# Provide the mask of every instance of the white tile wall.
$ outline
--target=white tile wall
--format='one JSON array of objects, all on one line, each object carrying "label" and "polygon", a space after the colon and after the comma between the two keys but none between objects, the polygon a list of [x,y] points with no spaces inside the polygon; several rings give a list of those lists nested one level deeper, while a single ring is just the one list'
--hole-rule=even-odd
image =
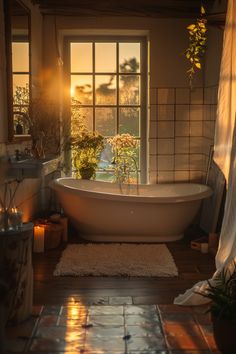
[{"label": "white tile wall", "polygon": [[156,155],[157,153],[157,143],[158,143],[157,139],[150,139],[149,142],[149,151],[150,155]]},{"label": "white tile wall", "polygon": [[190,154],[190,170],[203,170],[201,169],[205,166],[203,166],[203,155],[201,154]]},{"label": "white tile wall", "polygon": [[174,154],[174,139],[163,139],[159,138],[157,142],[157,153],[161,155],[170,155]]},{"label": "white tile wall", "polygon": [[189,170],[189,154],[175,154],[175,170],[178,171],[185,170]]},{"label": "white tile wall", "polygon": [[213,144],[214,132],[214,125],[216,114],[216,107],[217,89],[213,87],[209,88],[195,88],[191,90],[188,88],[162,88],[152,89],[150,127],[150,183],[156,183],[187,181],[196,181],[200,182],[204,180],[206,171],[206,161],[208,160],[209,148]]},{"label": "white tile wall", "polygon": [[188,105],[177,105],[176,108],[176,120],[181,120],[179,121],[186,120],[188,121],[190,116],[190,106]]},{"label": "white tile wall", "polygon": [[152,121],[156,121],[157,119],[157,106],[155,105],[151,105],[150,108],[150,120]]},{"label": "white tile wall", "polygon": [[175,106],[173,105],[158,105],[157,108],[157,119],[160,120],[174,120],[175,114],[174,110]]},{"label": "white tile wall", "polygon": [[189,179],[193,182],[199,183],[203,183],[204,181],[204,172],[203,174],[202,170],[200,171],[190,171],[189,174],[190,174]]},{"label": "white tile wall", "polygon": [[150,171],[149,174],[149,183],[152,184],[156,184],[158,181],[157,177],[157,173],[156,171],[152,172],[154,171]]},{"label": "white tile wall", "polygon": [[156,171],[157,169],[157,160],[156,155],[150,155],[149,158],[149,171]]},{"label": "white tile wall", "polygon": [[178,137],[184,137],[189,136],[190,122],[188,121],[176,121],[175,124],[175,136]]},{"label": "white tile wall", "polygon": [[178,182],[184,182],[189,180],[189,178],[190,172],[188,171],[175,171],[175,181]]},{"label": "white tile wall", "polygon": [[157,121],[150,121],[149,132],[149,137],[152,138],[156,139],[157,137]]},{"label": "white tile wall", "polygon": [[176,154],[188,154],[189,152],[189,137],[176,137],[175,140],[175,149],[174,149]]},{"label": "white tile wall", "polygon": [[204,89],[202,88],[193,88],[190,93],[190,100],[191,104],[203,104],[204,94]]},{"label": "white tile wall", "polygon": [[171,88],[161,88],[159,89],[158,90],[158,94],[157,96],[158,100],[158,104],[175,104],[175,89]]},{"label": "white tile wall", "polygon": [[176,91],[176,104],[189,104],[190,102],[190,90],[187,88],[177,88]]},{"label": "white tile wall", "polygon": [[157,164],[158,171],[173,171],[174,169],[174,155],[158,155]]},{"label": "white tile wall", "polygon": [[174,182],[174,173],[172,170],[171,172],[165,171],[158,171],[158,175],[157,179],[158,183],[170,183]]},{"label": "white tile wall", "polygon": [[157,137],[160,138],[173,138],[175,134],[174,133],[174,122],[170,121],[158,121],[157,128]]},{"label": "white tile wall", "polygon": [[203,135],[204,137],[212,139],[214,135],[213,136],[215,127],[215,121],[211,121],[213,120],[209,121],[204,121],[203,124]]},{"label": "white tile wall", "polygon": [[203,153],[204,151],[204,142],[203,137],[191,137],[190,140],[190,153]]},{"label": "white tile wall", "polygon": [[198,137],[197,136],[201,137],[203,133],[203,126],[202,121],[190,121],[190,136],[194,136]]},{"label": "white tile wall", "polygon": [[201,105],[195,105],[195,104],[190,106],[190,120],[195,121],[202,121],[203,119],[203,106]]}]

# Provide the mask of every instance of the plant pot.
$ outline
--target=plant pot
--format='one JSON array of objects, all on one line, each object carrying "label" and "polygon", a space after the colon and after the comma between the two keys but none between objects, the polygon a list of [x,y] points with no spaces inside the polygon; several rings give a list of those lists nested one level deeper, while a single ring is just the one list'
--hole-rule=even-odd
[{"label": "plant pot", "polygon": [[236,321],[224,319],[220,319],[212,315],[213,330],[215,341],[217,345],[219,350],[223,353],[235,353],[236,343]]},{"label": "plant pot", "polygon": [[79,172],[82,179],[86,179],[89,180],[94,176],[95,172],[95,171],[94,167],[87,167],[85,168],[86,167],[79,169]]}]

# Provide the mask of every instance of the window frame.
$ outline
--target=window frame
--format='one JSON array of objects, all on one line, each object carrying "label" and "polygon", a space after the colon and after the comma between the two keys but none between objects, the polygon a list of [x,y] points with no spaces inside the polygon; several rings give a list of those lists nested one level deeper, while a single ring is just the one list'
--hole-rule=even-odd
[{"label": "window frame", "polygon": [[[14,97],[14,90],[13,79],[14,75],[27,75],[29,78],[28,82],[29,88],[29,103],[28,105],[24,105],[23,107],[27,107],[30,115],[31,111],[31,105],[32,97],[31,86],[32,82],[31,65],[31,51],[30,53],[31,48],[30,41],[28,37],[24,35],[13,35],[11,45],[14,43],[27,43],[28,45],[29,66],[29,71],[13,71],[13,66],[12,69],[12,94]],[[23,137],[30,138],[30,134],[25,134],[17,135],[14,131],[14,124],[15,126],[14,117],[14,108],[18,106],[14,104],[14,99],[12,100],[13,116],[13,127],[14,137],[18,139],[19,138]]]},{"label": "window frame", "polygon": [[[140,142],[140,179],[141,183],[147,183],[147,146],[148,110],[148,91],[147,87],[148,83],[147,42],[147,38],[143,36],[108,36],[110,35],[95,36],[91,35],[87,36],[82,36],[79,35],[75,36],[68,36],[64,37],[64,66],[63,79],[66,85],[66,95],[64,108],[62,108],[64,119],[71,121],[71,116],[70,109],[71,105],[70,86],[71,75],[92,75],[93,79],[93,103],[90,105],[83,104],[82,107],[93,107],[93,127],[95,127],[95,107],[113,107],[117,109],[116,130],[119,131],[119,109],[124,107],[127,108],[140,108],[140,135],[138,139]],[[115,72],[95,72],[95,43],[100,43],[140,43],[140,73],[121,73],[119,70],[119,51],[116,47],[116,57],[117,63]],[[93,57],[92,64],[92,72],[85,72],[81,73],[71,72],[70,44],[75,42],[84,43],[92,43],[93,48],[92,53]],[[110,75],[115,74],[117,78],[116,105],[96,104],[95,99],[95,76]],[[119,103],[119,99],[118,80],[121,75],[136,75],[140,77],[140,101],[138,105],[123,105]]]}]

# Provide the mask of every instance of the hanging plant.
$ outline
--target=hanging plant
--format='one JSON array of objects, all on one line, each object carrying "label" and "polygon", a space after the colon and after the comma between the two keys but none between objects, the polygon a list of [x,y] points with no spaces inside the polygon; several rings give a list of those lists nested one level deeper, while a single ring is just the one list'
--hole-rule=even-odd
[{"label": "hanging plant", "polygon": [[190,63],[191,66],[187,72],[189,77],[190,86],[192,86],[193,77],[196,71],[201,69],[202,65],[201,64],[201,59],[206,49],[207,36],[206,38],[207,27],[206,26],[207,22],[205,9],[203,5],[201,5],[201,9],[200,16],[196,21],[196,23],[190,24],[187,28],[189,35],[189,46],[185,52],[185,56]]}]

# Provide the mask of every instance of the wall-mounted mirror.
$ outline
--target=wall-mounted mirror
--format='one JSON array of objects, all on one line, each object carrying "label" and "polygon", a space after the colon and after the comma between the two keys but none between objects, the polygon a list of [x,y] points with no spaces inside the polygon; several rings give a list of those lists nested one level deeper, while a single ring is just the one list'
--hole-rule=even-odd
[{"label": "wall-mounted mirror", "polygon": [[19,0],[5,0],[6,28],[6,49],[7,71],[7,78],[8,90],[7,94],[8,98],[8,122],[9,140],[11,141],[20,138],[29,138],[29,115],[31,96],[31,80],[30,57],[31,42],[30,39],[30,10]]}]

